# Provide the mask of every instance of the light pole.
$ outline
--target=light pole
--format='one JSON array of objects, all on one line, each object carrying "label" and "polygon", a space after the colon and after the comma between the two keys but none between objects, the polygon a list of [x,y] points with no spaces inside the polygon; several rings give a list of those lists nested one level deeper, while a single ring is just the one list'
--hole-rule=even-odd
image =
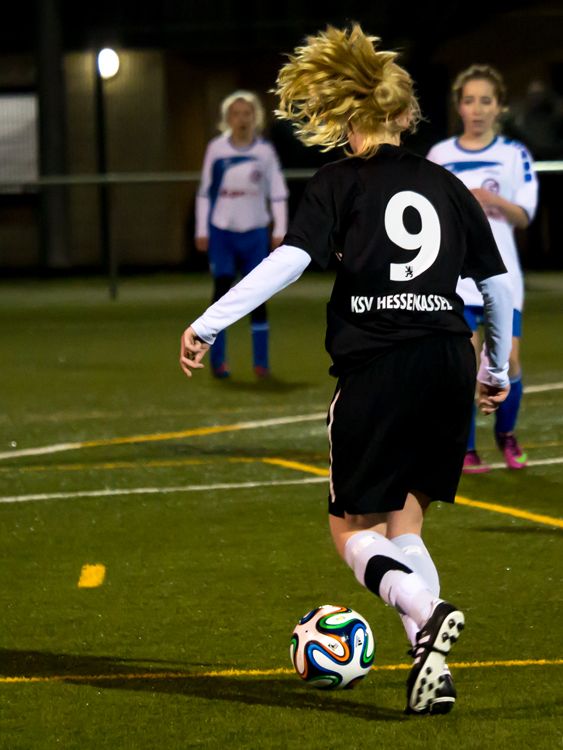
[{"label": "light pole", "polygon": [[[65,83],[63,65],[63,39],[60,0],[40,0],[36,3],[38,32],[37,57],[39,108],[40,162],[40,176],[62,176],[67,172],[65,126]],[[63,185],[42,186],[40,193],[41,208],[41,263],[48,269],[65,269],[70,267],[68,228],[67,188]]]},{"label": "light pole", "polygon": [[[116,75],[119,69],[119,58],[116,52],[108,48],[103,48],[96,57],[95,76],[96,123],[97,167],[100,175],[107,175],[106,118],[104,81]],[[100,204],[100,235],[102,260],[108,271],[110,286],[110,299],[117,299],[118,262],[115,247],[111,244],[110,227],[110,205],[108,192],[109,188],[108,184],[101,183],[99,192]]]}]

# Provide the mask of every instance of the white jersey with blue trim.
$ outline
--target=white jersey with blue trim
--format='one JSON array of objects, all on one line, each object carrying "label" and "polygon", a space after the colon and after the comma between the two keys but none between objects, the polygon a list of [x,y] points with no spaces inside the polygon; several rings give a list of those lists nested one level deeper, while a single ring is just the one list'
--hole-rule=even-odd
[{"label": "white jersey with blue trim", "polygon": [[[532,221],[535,214],[538,196],[538,184],[531,155],[524,145],[498,134],[489,146],[477,151],[468,150],[461,147],[457,138],[451,138],[434,145],[426,157],[431,161],[443,166],[458,177],[470,189],[483,188],[523,208]],[[494,237],[509,275],[513,291],[513,307],[521,312],[523,306],[524,290],[523,277],[514,236],[514,229],[498,211],[490,210],[487,215]],[[472,278],[459,279],[457,292],[468,306],[483,306],[483,298]]]},{"label": "white jersey with blue trim", "polygon": [[244,148],[234,147],[226,134],[212,140],[207,147],[202,172],[202,177],[198,197],[207,207],[207,211],[197,211],[197,221],[196,236],[206,236],[208,232],[207,223],[221,229],[236,232],[244,232],[268,226],[271,220],[268,202],[286,202],[288,195],[288,191],[275,150],[272,145],[258,137],[250,146]]}]

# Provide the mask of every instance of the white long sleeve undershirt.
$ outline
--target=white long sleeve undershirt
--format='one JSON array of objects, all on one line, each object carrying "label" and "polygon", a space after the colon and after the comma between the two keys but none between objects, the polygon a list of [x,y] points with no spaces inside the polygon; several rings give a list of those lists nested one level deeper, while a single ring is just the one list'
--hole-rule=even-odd
[{"label": "white long sleeve undershirt", "polygon": [[300,277],[311,261],[311,257],[304,250],[290,246],[282,245],[274,251],[226,294],[209,308],[191,326],[199,337],[208,344],[214,343],[217,334],[252,311],[275,294],[294,282]]},{"label": "white long sleeve undershirt", "polygon": [[287,200],[276,200],[270,203],[273,220],[272,236],[275,237],[280,238],[284,237],[287,232],[288,216]]},{"label": "white long sleeve undershirt", "polygon": [[483,297],[484,303],[484,316],[485,320],[484,333],[485,337],[477,379],[487,385],[504,388],[510,384],[508,373],[509,365],[508,361],[512,346],[513,295],[509,275],[505,273],[477,282],[477,286]]},{"label": "white long sleeve undershirt", "polygon": [[195,214],[196,222],[196,229],[195,234],[196,238],[205,237],[209,237],[209,216],[211,203],[209,197],[197,195],[196,200],[196,210]]}]

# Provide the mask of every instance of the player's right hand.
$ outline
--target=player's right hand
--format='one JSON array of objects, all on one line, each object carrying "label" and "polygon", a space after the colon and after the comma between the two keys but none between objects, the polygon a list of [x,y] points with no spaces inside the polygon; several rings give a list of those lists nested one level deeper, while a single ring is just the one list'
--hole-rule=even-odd
[{"label": "player's right hand", "polygon": [[188,377],[192,377],[192,370],[196,369],[200,369],[204,367],[201,360],[210,347],[210,345],[201,340],[197,335],[193,328],[189,327],[182,336],[181,343],[181,351],[180,364],[183,370]]},{"label": "player's right hand", "polygon": [[208,251],[209,243],[209,237],[195,237],[195,246],[197,251],[203,253]]},{"label": "player's right hand", "polygon": [[478,381],[477,384],[477,392],[478,396],[477,401],[477,405],[481,410],[483,414],[487,415],[495,411],[498,407],[508,396],[510,389],[510,385],[504,388],[501,388],[487,385]]}]

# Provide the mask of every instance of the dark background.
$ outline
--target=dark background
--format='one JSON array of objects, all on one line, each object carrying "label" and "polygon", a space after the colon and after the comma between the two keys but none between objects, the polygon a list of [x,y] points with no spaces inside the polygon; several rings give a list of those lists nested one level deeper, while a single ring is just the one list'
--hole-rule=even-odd
[{"label": "dark background", "polygon": [[[425,119],[405,144],[422,155],[436,142],[456,132],[457,119],[450,102],[450,87],[457,72],[475,62],[494,64],[506,76],[511,110],[506,116],[505,131],[526,141],[526,133],[517,132],[514,115],[527,105],[527,88],[532,81],[542,81],[556,106],[563,98],[563,7],[562,3],[500,2],[477,8],[461,2],[428,2],[412,6],[387,0],[374,3],[301,0],[195,1],[102,0],[87,4],[58,0],[37,0],[11,6],[11,22],[0,25],[0,94],[37,93],[39,101],[40,169],[42,175],[95,174],[102,172],[160,173],[199,170],[207,141],[214,136],[218,102],[235,88],[248,88],[260,94],[268,113],[267,136],[274,142],[285,168],[315,167],[339,156],[301,147],[286,124],[275,121],[271,113],[277,104],[270,92],[284,56],[310,34],[331,24],[341,27],[357,20],[367,32],[381,37],[384,48],[401,51],[401,61],[414,78]],[[183,184],[98,187],[25,188],[18,194],[0,194],[0,266],[8,273],[99,271],[107,266],[111,247],[121,266],[131,271],[161,268],[199,270],[206,261],[193,250],[193,207],[196,182]],[[530,268],[563,268],[563,250],[556,215],[562,198],[563,174],[541,174],[541,207],[532,229],[518,237],[524,264]],[[94,70],[97,51],[107,45],[117,50],[123,62],[117,77],[101,85]],[[563,159],[563,131],[560,142],[527,141],[536,159]],[[291,180],[291,210],[300,196],[305,182]]]}]

